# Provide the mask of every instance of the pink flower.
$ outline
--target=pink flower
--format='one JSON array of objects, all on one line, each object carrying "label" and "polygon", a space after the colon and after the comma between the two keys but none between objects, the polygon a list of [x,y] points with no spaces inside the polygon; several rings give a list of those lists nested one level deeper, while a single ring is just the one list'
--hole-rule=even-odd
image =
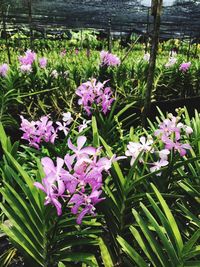
[{"label": "pink flower", "polygon": [[170,57],[169,60],[165,65],[166,68],[168,68],[172,66],[177,62],[177,58],[173,57]]},{"label": "pink flower", "polygon": [[91,123],[91,120],[87,120],[87,122],[84,118],[82,125],[81,123],[78,127],[79,134],[81,132],[86,128],[87,128],[89,123]]},{"label": "pink flower", "polygon": [[141,142],[140,147],[140,149],[146,152],[148,152],[152,149],[153,139],[149,137],[149,138],[146,139],[143,135],[141,138],[140,136],[140,144]]},{"label": "pink flower", "polygon": [[96,105],[100,106],[103,113],[105,114],[111,109],[111,105],[114,100],[112,96],[112,92],[110,87],[104,87],[107,81],[102,82],[104,83],[99,82],[95,79],[90,80],[92,81],[88,81],[82,84],[77,88],[76,93],[80,98],[78,101],[78,104],[83,106],[88,115],[92,115],[91,114],[92,105]]},{"label": "pink flower", "polygon": [[71,124],[73,120],[73,119],[70,112],[66,112],[68,113],[63,113],[62,116],[63,116],[63,120],[66,124],[67,125]]},{"label": "pink flower", "polygon": [[34,62],[36,58],[36,53],[31,51],[32,50],[28,50],[25,52],[25,56],[21,56],[19,57],[19,61],[21,65],[32,65],[33,61]]},{"label": "pink flower", "polygon": [[[100,197],[102,193],[102,185],[103,171],[108,172],[111,167],[112,163],[120,159],[123,159],[127,157],[117,157],[114,155],[111,159],[104,157],[100,159],[100,154],[101,148],[88,147],[84,147],[86,140],[86,136],[79,136],[77,139],[77,147],[72,144],[70,139],[68,139],[68,146],[71,151],[65,155],[64,159],[57,157],[55,165],[50,157],[42,158],[41,162],[44,170],[45,176],[42,180],[42,183],[38,182],[33,183],[35,186],[46,194],[44,205],[50,204],[55,206],[58,215],[62,215],[62,203],[66,198],[70,201],[66,201],[67,207],[71,209],[71,212],[77,216],[77,223],[80,224],[84,216],[87,214],[95,215],[95,205],[105,199]],[[23,121],[23,128],[30,128],[30,123],[26,121]],[[31,123],[32,128],[36,126],[35,123]],[[44,117],[42,124],[46,124]]]},{"label": "pink flower", "polygon": [[39,62],[40,68],[46,68],[47,62],[47,58],[43,57],[39,59]]},{"label": "pink flower", "polygon": [[66,55],[66,49],[64,49],[60,52],[60,56],[63,57]]},{"label": "pink flower", "polygon": [[20,129],[24,132],[22,138],[23,139],[28,140],[30,145],[38,149],[39,149],[40,144],[42,141],[54,143],[55,139],[57,136],[55,128],[52,126],[53,122],[49,120],[48,116],[44,116],[39,119],[41,120],[36,121],[32,121],[30,122],[27,120],[22,116],[20,116],[22,123],[21,121],[21,125]]},{"label": "pink flower", "polygon": [[56,79],[57,79],[59,75],[57,71],[58,70],[54,70],[51,72],[51,76]]},{"label": "pink flower", "polygon": [[161,136],[163,142],[164,138],[169,136],[173,133],[175,133],[175,137],[177,141],[178,140],[180,139],[180,129],[181,128],[177,127],[177,117],[171,116],[171,118],[166,119],[161,123],[159,125],[159,129],[157,129],[154,133],[155,136]]},{"label": "pink flower", "polygon": [[130,156],[132,157],[130,163],[131,167],[134,163],[134,162],[139,155],[141,151],[141,147],[140,143],[133,142],[129,142],[128,146],[127,144],[127,149],[125,153],[126,156]]},{"label": "pink flower", "polygon": [[63,76],[64,78],[68,78],[69,76],[69,71],[64,71]]},{"label": "pink flower", "polygon": [[[150,168],[150,171],[153,172],[161,169],[161,167],[167,166],[169,162],[166,160],[162,159],[160,160],[151,164],[154,166]],[[160,176],[161,174],[162,173],[158,173],[157,176]]]},{"label": "pink flower", "polygon": [[179,69],[180,71],[185,72],[190,68],[191,64],[191,62],[185,62],[187,63],[184,62],[180,65]]},{"label": "pink flower", "polygon": [[93,147],[89,147],[83,148],[84,144],[85,144],[87,139],[86,138],[85,136],[79,136],[77,140],[77,147],[73,145],[69,137],[68,142],[68,146],[75,154],[77,158],[81,158],[79,157],[84,154],[85,155],[95,155],[96,151],[97,150]]},{"label": "pink flower", "polygon": [[189,126],[185,125],[181,123],[178,123],[177,126],[179,128],[185,130],[186,134],[189,135],[192,133],[193,133],[193,129]]},{"label": "pink flower", "polygon": [[121,63],[119,58],[115,55],[111,53],[105,51],[101,51],[100,54],[101,65],[104,66],[104,65],[109,66],[116,66],[118,65],[119,67],[120,63]]},{"label": "pink flower", "polygon": [[62,214],[62,210],[60,202],[58,201],[58,197],[65,197],[64,193],[65,191],[65,185],[63,179],[67,174],[67,172],[62,168],[64,163],[64,160],[60,158],[57,158],[57,166],[55,166],[53,162],[50,158],[46,157],[42,158],[41,162],[46,176],[42,180],[42,184],[38,182],[35,182],[34,185],[41,190],[46,193],[45,204],[45,205],[50,204],[54,205],[55,206],[57,210],[57,214],[60,215]]},{"label": "pink flower", "polygon": [[150,138],[146,139],[143,135],[140,139],[140,143],[138,142],[129,142],[129,144],[127,146],[127,151],[125,153],[126,156],[130,156],[132,157],[130,163],[131,167],[134,163],[134,162],[142,151],[146,152],[150,152],[152,149],[153,140]]},{"label": "pink flower", "polygon": [[174,150],[179,152],[180,154],[180,156],[184,156],[187,152],[186,150],[192,149],[190,148],[192,147],[188,144],[181,144],[181,143],[177,141],[173,142],[172,140],[168,139],[166,139],[165,142],[165,148],[169,150],[175,149]]},{"label": "pink flower", "polygon": [[4,63],[5,64],[0,65],[0,76],[5,77],[6,77],[8,72],[9,68],[8,64]]},{"label": "pink flower", "polygon": [[57,211],[58,216],[60,216],[62,213],[62,206],[58,199],[57,189],[55,184],[55,180],[54,176],[48,176],[42,179],[42,183],[36,182],[34,184],[37,188],[41,190],[46,194],[44,206],[45,205],[51,204],[55,206]]},{"label": "pink flower", "polygon": [[160,159],[165,160],[169,159],[168,158],[168,154],[169,156],[170,152],[168,149],[164,149],[160,151],[159,150],[159,155]]},{"label": "pink flower", "polygon": [[150,56],[150,54],[148,52],[144,54],[143,60],[149,62]]},{"label": "pink flower", "polygon": [[56,123],[58,126],[56,130],[57,132],[57,130],[62,131],[64,132],[65,136],[67,136],[69,131],[69,128],[65,127],[68,125],[64,122],[63,124],[60,122],[56,122]]},{"label": "pink flower", "polygon": [[[81,224],[83,217],[87,214],[95,215],[94,210],[95,212],[95,207],[93,206],[103,200],[105,199],[103,198],[99,198],[102,192],[101,190],[99,191],[95,190],[88,196],[84,194],[74,194],[72,198],[70,199],[69,204],[74,204],[74,205],[71,210],[73,214],[78,214],[77,220],[77,224]],[[82,207],[81,211],[79,211],[80,209],[80,207]]]},{"label": "pink flower", "polygon": [[29,64],[25,64],[20,66],[20,71],[23,73],[31,73],[32,71],[32,66]]}]

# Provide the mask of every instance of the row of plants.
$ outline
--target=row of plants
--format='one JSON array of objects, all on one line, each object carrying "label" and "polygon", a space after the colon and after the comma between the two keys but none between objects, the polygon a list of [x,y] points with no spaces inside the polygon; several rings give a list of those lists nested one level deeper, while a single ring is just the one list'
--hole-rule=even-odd
[{"label": "row of plants", "polygon": [[[200,114],[196,110],[194,116],[189,115],[186,108],[177,108],[174,112],[165,114],[158,109],[159,116],[152,121],[148,120],[148,127],[145,129],[140,126],[138,113],[132,111],[141,108],[145,92],[149,59],[149,54],[141,51],[141,44],[136,44],[128,51],[120,48],[118,42],[114,43],[113,54],[105,50],[99,51],[67,46],[61,48],[61,43],[54,41],[55,49],[46,48],[42,51],[30,50],[20,51],[16,48],[10,48],[12,65],[6,64],[6,50],[1,55],[0,79],[1,85],[0,134],[1,153],[0,166],[1,173],[0,184],[0,266],[62,267],[66,266],[97,267],[123,267],[144,266],[182,267],[191,266],[196,267],[200,265],[200,220],[199,216],[200,198],[199,192],[200,152]],[[154,86],[153,99],[159,99],[159,91],[163,97],[163,90],[169,98],[173,96],[198,95],[199,85],[199,63],[196,58],[188,62],[185,55],[159,50]],[[17,136],[13,131],[14,125],[17,130]],[[190,87],[190,92],[184,91]]]},{"label": "row of plants", "polygon": [[[27,113],[34,118],[44,113],[47,114],[53,111],[57,117],[65,107],[71,110],[76,109],[73,99],[75,90],[83,83],[90,79],[95,78],[101,82],[108,80],[109,85],[118,96],[123,99],[123,103],[130,103],[137,100],[137,106],[141,109],[144,100],[147,81],[149,54],[143,52],[143,45],[135,43],[131,49],[120,47],[117,41],[113,43],[113,52],[120,60],[119,64],[110,64],[109,59],[106,64],[102,64],[101,56],[101,52],[91,48],[85,49],[70,46],[69,41],[53,41],[53,46],[33,51],[27,48],[10,47],[11,64],[7,64],[7,52],[5,44],[1,44],[0,65],[1,105],[1,120],[4,125],[9,125],[11,121],[16,125],[16,120],[14,121],[15,114]],[[188,96],[199,96],[199,76],[200,68],[198,59],[194,58],[188,62],[186,55],[174,53],[170,52],[169,45],[163,48],[163,44],[160,44],[155,75],[155,80],[152,101],[175,98],[184,98]],[[190,49],[195,50],[196,44]],[[46,39],[41,42],[51,42]],[[106,48],[104,42],[102,48]],[[28,62],[29,55],[31,60]]]},{"label": "row of plants", "polygon": [[117,101],[105,102],[108,108],[105,113],[104,108],[105,104],[104,99],[98,100],[103,90],[105,95],[110,93],[105,84],[92,82],[88,86],[88,91],[92,90],[96,95],[91,106],[86,100],[87,96],[79,93],[84,89],[84,85],[75,92],[81,100],[80,104],[90,112],[92,117],[88,120],[81,114],[66,112],[56,122],[50,115],[41,117],[37,120],[30,120],[22,116],[20,124],[22,142],[18,141],[13,144],[7,136],[1,123],[0,138],[3,151],[3,157],[1,161],[1,230],[9,239],[13,245],[1,255],[1,266],[8,266],[15,259],[16,253],[20,253],[24,263],[30,266],[131,266],[200,266],[200,247],[199,242],[200,232],[199,207],[200,203],[199,188],[199,163],[200,117],[197,111],[192,119],[186,109],[176,109],[176,117],[172,114],[164,115],[161,111],[155,122],[149,121],[149,127],[145,129],[138,127],[127,130],[128,118],[123,119],[123,115],[131,106],[127,105],[120,111],[116,110]]}]

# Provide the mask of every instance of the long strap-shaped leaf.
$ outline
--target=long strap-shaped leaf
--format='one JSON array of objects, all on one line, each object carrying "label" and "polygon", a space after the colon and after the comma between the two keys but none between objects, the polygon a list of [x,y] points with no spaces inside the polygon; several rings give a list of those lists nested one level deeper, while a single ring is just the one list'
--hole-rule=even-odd
[{"label": "long strap-shaped leaf", "polygon": [[181,266],[181,263],[178,258],[175,250],[172,244],[168,238],[167,238],[165,233],[163,232],[163,228],[159,226],[159,225],[155,219],[146,207],[141,203],[141,206],[151,225],[152,226],[153,226],[163,245],[163,248],[167,253],[169,257],[170,261],[170,265],[175,267],[180,266]]},{"label": "long strap-shaped leaf", "polygon": [[[120,168],[118,163],[116,162],[114,162],[113,165],[115,170],[117,174],[122,187],[122,189],[125,183],[125,177],[124,177],[122,172]],[[100,135],[99,137],[101,142],[105,148],[109,156],[112,157],[113,155],[113,154],[110,147],[109,146]]]},{"label": "long strap-shaped leaf", "polygon": [[136,266],[143,267],[148,267],[148,265],[143,259],[136,251],[135,249],[130,246],[126,240],[119,236],[118,235],[117,239],[122,248],[123,251],[138,265]]},{"label": "long strap-shaped leaf", "polygon": [[189,253],[189,252],[200,237],[200,229],[198,229],[188,241],[185,245],[183,251],[183,253]]},{"label": "long strap-shaped leaf", "polygon": [[179,257],[182,257],[182,254],[180,254],[179,247],[177,245],[177,238],[172,228],[173,228],[173,224],[172,226],[170,222],[166,217],[165,214],[163,214],[162,210],[161,210],[153,199],[149,194],[147,194],[147,198],[148,198],[153,208],[161,221],[162,224],[165,229],[167,234],[169,238],[171,243],[172,243],[175,249],[177,246],[177,250]]},{"label": "long strap-shaped leaf", "polygon": [[41,203],[39,198],[38,195],[38,191],[36,187],[34,186],[34,182],[33,180],[28,174],[22,167],[14,158],[10,153],[5,150],[4,151],[4,152],[6,156],[10,161],[14,167],[19,173],[22,177],[27,185],[28,185],[29,189],[29,197],[32,204],[33,209],[37,212],[39,216],[42,216],[42,213],[40,207]]},{"label": "long strap-shaped leaf", "polygon": [[108,247],[107,243],[106,245],[104,240],[103,238],[99,238],[99,244],[102,260],[105,267],[113,267],[114,265],[111,255],[111,253],[108,248]]},{"label": "long strap-shaped leaf", "polygon": [[180,232],[178,228],[177,224],[169,208],[161,194],[159,192],[157,188],[152,184],[151,185],[159,201],[166,216],[172,227],[172,232],[173,230],[175,237],[176,235],[176,240],[179,251],[180,255],[181,254],[183,247],[183,243]]},{"label": "long strap-shaped leaf", "polygon": [[160,264],[160,266],[166,267],[167,259],[164,254],[159,244],[154,237],[152,233],[148,228],[147,225],[142,218],[135,209],[132,209],[132,212],[135,218],[143,233],[148,242],[152,249],[155,254],[159,260]]},{"label": "long strap-shaped leaf", "polygon": [[151,262],[154,267],[155,267],[159,266],[159,262],[152,252],[148,245],[144,240],[139,232],[135,227],[131,226],[130,225],[130,230],[134,238],[140,247],[147,257]]}]

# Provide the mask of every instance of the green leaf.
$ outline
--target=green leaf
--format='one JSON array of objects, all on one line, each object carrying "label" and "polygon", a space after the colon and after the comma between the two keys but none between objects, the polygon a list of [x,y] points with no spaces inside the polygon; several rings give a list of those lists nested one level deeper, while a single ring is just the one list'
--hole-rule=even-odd
[{"label": "green leaf", "polygon": [[147,225],[142,218],[138,213],[136,210],[132,209],[133,214],[144,235],[152,249],[155,254],[158,258],[160,262],[161,266],[163,266],[165,267],[165,265],[167,262],[167,258],[165,257],[163,252],[160,247],[158,242],[156,240],[151,232],[148,228]]},{"label": "green leaf", "polygon": [[129,245],[126,240],[119,236],[118,235],[117,240],[121,246],[123,251],[138,265],[136,266],[143,267],[148,267],[147,263],[143,260],[143,259],[136,251],[136,250]]},{"label": "green leaf", "polygon": [[141,206],[145,214],[149,220],[151,226],[153,226],[163,245],[164,250],[165,250],[170,258],[170,261],[173,266],[175,266],[175,267],[180,265],[180,263],[175,250],[172,244],[168,238],[167,237],[163,230],[162,230],[163,228],[159,226],[159,225],[155,219],[146,207],[141,202]]},{"label": "green leaf", "polygon": [[105,267],[113,267],[114,265],[114,263],[113,263],[109,249],[110,248],[106,245],[104,240],[102,239],[104,238],[99,238],[99,244],[101,255],[102,260]]},{"label": "green leaf", "polygon": [[153,265],[153,266],[157,267],[159,264],[159,262],[156,257],[155,258],[153,254],[148,247],[148,244],[144,241],[142,237],[136,228],[132,226],[130,226],[130,230],[133,236],[133,237],[136,241],[140,247],[147,257],[151,262]]},{"label": "green leaf", "polygon": [[198,229],[188,241],[184,246],[183,251],[184,255],[185,253],[189,253],[189,252],[197,241],[199,239],[200,235],[200,229]]},{"label": "green leaf", "polygon": [[172,227],[172,232],[173,230],[174,235],[176,238],[177,245],[179,250],[180,255],[183,248],[183,243],[180,232],[178,228],[177,224],[168,206],[162,196],[159,192],[157,188],[152,184],[151,185],[159,201],[166,216],[169,222]]},{"label": "green leaf", "polygon": [[63,256],[59,257],[61,262],[79,262],[88,264],[91,267],[97,267],[99,266],[95,257],[92,253],[76,253],[72,252],[70,253],[65,253]]},{"label": "green leaf", "polygon": [[[121,170],[118,163],[117,162],[113,162],[113,165],[118,177],[122,187],[123,188],[125,181],[125,179]],[[104,140],[101,136],[99,136],[100,140],[107,152],[109,157],[112,157],[114,155],[111,150],[111,149]]]},{"label": "green leaf", "polygon": [[93,146],[95,147],[99,147],[100,145],[98,130],[96,119],[93,115],[92,117],[92,124],[93,138]]}]

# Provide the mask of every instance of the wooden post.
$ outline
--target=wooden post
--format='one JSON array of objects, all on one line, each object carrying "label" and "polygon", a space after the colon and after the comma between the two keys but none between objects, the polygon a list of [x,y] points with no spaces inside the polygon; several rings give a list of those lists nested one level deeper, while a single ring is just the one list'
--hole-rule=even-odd
[{"label": "wooden post", "polygon": [[142,114],[142,126],[145,127],[147,122],[147,118],[149,114],[151,106],[151,98],[154,81],[154,74],[156,63],[156,57],[158,48],[159,38],[160,22],[162,6],[162,0],[152,0],[152,5],[151,10],[154,17],[154,32],[152,38],[151,48],[149,64],[146,93],[145,92],[144,108]]},{"label": "wooden post", "polygon": [[112,43],[111,28],[111,19],[109,19],[108,24],[108,50],[110,54],[112,51]]},{"label": "wooden post", "polygon": [[32,0],[28,0],[28,13],[29,11],[28,18],[29,22],[30,34],[30,47],[33,48],[33,37],[32,22]]},{"label": "wooden post", "polygon": [[5,37],[6,43],[6,47],[8,59],[8,63],[11,64],[11,59],[9,46],[7,33],[6,28],[6,20],[4,12],[4,10],[2,10],[3,25],[3,30]]},{"label": "wooden post", "polygon": [[46,39],[47,38],[46,29],[45,27],[43,30],[43,38]]},{"label": "wooden post", "polygon": [[191,35],[190,33],[189,44],[187,54],[187,61],[189,61],[190,56],[190,52],[192,39]]},{"label": "wooden post", "polygon": [[144,35],[146,35],[145,38],[145,53],[149,52],[148,51],[148,46],[149,32],[149,21],[150,9],[148,6],[147,20],[146,34]]},{"label": "wooden post", "polygon": [[17,29],[17,33],[18,39],[17,37],[18,41],[18,47],[22,46],[21,45],[20,35],[19,26]]},{"label": "wooden post", "polygon": [[200,44],[200,39],[198,38],[196,38],[196,42],[195,53],[194,54],[195,58],[197,58],[198,46],[199,42]]}]

